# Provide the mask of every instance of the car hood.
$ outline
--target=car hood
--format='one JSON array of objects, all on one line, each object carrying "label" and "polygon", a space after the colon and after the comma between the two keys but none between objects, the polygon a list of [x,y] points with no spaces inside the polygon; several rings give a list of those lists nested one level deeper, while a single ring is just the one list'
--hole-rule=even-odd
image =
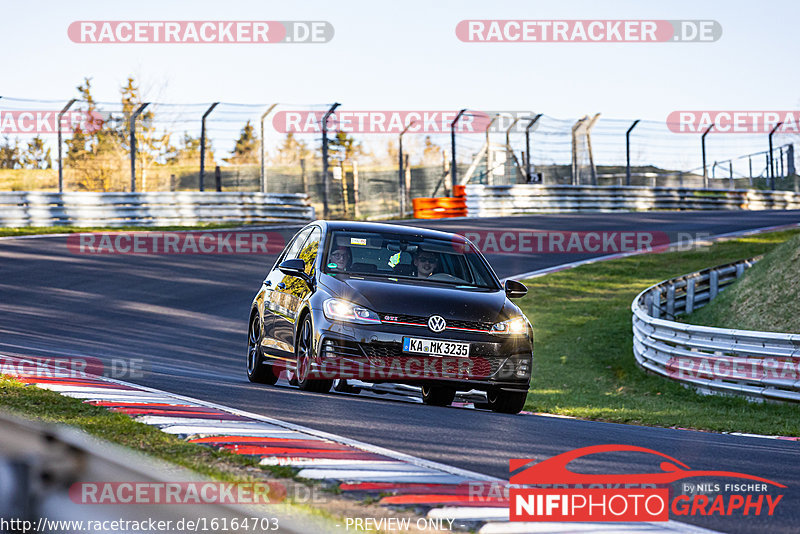
[{"label": "car hood", "polygon": [[421,316],[440,315],[446,319],[486,322],[495,322],[500,318],[507,301],[504,290],[476,289],[458,289],[452,286],[415,280],[381,280],[373,278],[351,278],[345,275],[330,276],[325,274],[320,281],[334,297],[342,298],[367,307],[379,313],[389,313]]}]

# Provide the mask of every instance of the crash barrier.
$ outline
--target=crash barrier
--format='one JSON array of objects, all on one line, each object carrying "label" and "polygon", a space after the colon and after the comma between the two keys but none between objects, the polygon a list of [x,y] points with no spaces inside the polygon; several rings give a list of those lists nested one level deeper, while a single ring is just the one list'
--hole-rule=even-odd
[{"label": "crash barrier", "polygon": [[[0,423],[4,431],[0,434],[0,522],[11,526],[1,530],[19,532],[81,532],[154,531],[153,527],[137,527],[160,522],[171,525],[166,531],[208,530],[201,526],[226,525],[222,530],[237,532],[252,532],[255,524],[280,525],[280,532],[306,533],[308,526],[268,508],[203,500],[201,506],[192,506],[191,495],[172,492],[177,506],[168,506],[161,502],[140,502],[138,492],[135,499],[131,489],[123,496],[122,487],[162,488],[161,495],[165,495],[165,488],[186,484],[202,485],[206,480],[185,469],[136,454],[125,448],[100,441],[69,427],[34,423],[0,412]],[[119,487],[119,493],[104,491]],[[273,530],[261,527],[259,531]]]},{"label": "crash barrier", "polygon": [[440,197],[438,198],[415,198],[412,200],[414,212],[413,217],[419,219],[435,219],[453,217],[462,217],[467,216],[467,211],[465,198],[461,197]]},{"label": "crash barrier", "polygon": [[738,394],[757,400],[800,401],[800,334],[790,334],[740,330],[692,325],[673,321],[676,316],[697,309],[715,298],[721,290],[741,276],[759,258],[752,258],[727,265],[719,266],[661,282],[641,292],[634,300],[631,307],[633,315],[633,350],[636,361],[644,369],[694,388],[703,393]]},{"label": "crash barrier", "polygon": [[165,192],[119,193],[78,192],[58,193],[36,192],[0,192],[0,226],[8,227],[43,226],[150,226],[191,225],[199,223],[244,223],[280,221],[309,221],[315,218],[314,210],[305,194],[286,194],[231,192]]},{"label": "crash barrier", "polygon": [[588,186],[523,184],[504,186],[489,186],[476,184],[466,186],[466,207],[470,217],[490,217],[543,212],[614,211],[685,210],[741,210],[800,209],[800,193],[786,191],[736,190],[628,186]]}]

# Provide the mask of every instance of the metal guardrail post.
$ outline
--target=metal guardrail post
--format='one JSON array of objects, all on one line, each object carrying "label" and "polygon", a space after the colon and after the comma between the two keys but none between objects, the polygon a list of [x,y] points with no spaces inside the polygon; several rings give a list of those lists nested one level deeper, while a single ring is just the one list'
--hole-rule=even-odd
[{"label": "metal guardrail post", "polygon": [[206,121],[207,117],[220,102],[214,102],[202,116],[201,121],[200,155],[199,189],[200,191],[204,191],[204,182],[205,160]]},{"label": "metal guardrail post", "polygon": [[703,186],[706,190],[708,187],[708,176],[706,160],[706,150],[705,139],[706,137],[714,126],[713,122],[701,136],[702,163],[703,165]]},{"label": "metal guardrail post", "polygon": [[631,185],[631,177],[630,154],[630,134],[640,121],[640,119],[636,119],[631,125],[626,132],[626,185],[629,186]]},{"label": "metal guardrail post", "polygon": [[718,295],[719,289],[719,272],[715,269],[709,273],[709,300],[713,300]]},{"label": "metal guardrail post", "polygon": [[149,102],[141,104],[131,116],[130,123],[130,150],[131,182],[131,191],[132,193],[136,191],[136,149],[135,126],[137,117],[140,115],[149,104]]},{"label": "metal guardrail post", "polygon": [[[511,130],[522,117],[516,117],[511,123],[507,129],[505,134],[506,146],[506,150],[507,154],[506,159],[505,169],[507,169],[509,164],[509,155],[516,163],[516,157],[513,152],[510,145],[510,134]],[[519,175],[521,172],[520,165],[517,163],[516,167]]]},{"label": "metal guardrail post", "polygon": [[323,181],[323,218],[327,219],[330,215],[329,203],[330,189],[330,180],[328,174],[328,137],[327,139],[328,128],[327,123],[330,116],[340,105],[340,103],[334,103],[324,115],[322,119],[322,123],[321,127],[322,131],[322,175]]},{"label": "metal guardrail post", "polygon": [[260,156],[261,169],[260,178],[260,190],[263,194],[267,192],[267,183],[266,178],[265,157],[266,150],[265,135],[265,129],[264,122],[266,118],[278,104],[276,103],[270,106],[262,115],[260,121],[260,129],[261,137],[260,141],[261,145]]},{"label": "metal guardrail post", "polygon": [[[457,170],[456,147],[456,135],[455,128],[458,121],[467,110],[466,108],[460,110],[451,124],[451,153],[452,157],[451,170],[451,192],[455,192],[455,186],[458,185]],[[486,150],[489,150],[488,145]]]},{"label": "metal guardrail post", "polygon": [[58,189],[59,193],[63,193],[63,183],[62,144],[62,124],[61,126],[62,117],[77,100],[78,99],[71,99],[59,113],[57,117],[57,125],[58,133],[57,131],[58,140],[57,138],[58,148]]},{"label": "metal guardrail post", "polygon": [[695,283],[695,277],[690,277],[687,281],[686,293],[685,302],[685,313],[687,314],[691,313],[694,309]]}]

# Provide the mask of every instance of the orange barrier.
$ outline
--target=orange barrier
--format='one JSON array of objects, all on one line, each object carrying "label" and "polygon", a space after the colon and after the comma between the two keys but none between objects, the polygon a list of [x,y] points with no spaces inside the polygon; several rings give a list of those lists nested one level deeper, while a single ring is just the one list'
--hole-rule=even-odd
[{"label": "orange barrier", "polygon": [[414,218],[425,219],[435,219],[453,217],[460,217],[467,216],[466,201],[466,197],[417,198],[412,199],[414,214]]},{"label": "orange barrier", "polygon": [[466,190],[465,192],[466,185],[455,185],[454,188],[454,197],[466,197]]}]

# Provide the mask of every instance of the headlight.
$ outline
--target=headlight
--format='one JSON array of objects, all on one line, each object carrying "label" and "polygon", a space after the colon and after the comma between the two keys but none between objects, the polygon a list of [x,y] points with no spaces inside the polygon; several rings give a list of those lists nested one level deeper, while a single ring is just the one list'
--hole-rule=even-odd
[{"label": "headlight", "polygon": [[380,319],[376,313],[368,309],[347,301],[339,299],[327,299],[323,304],[323,309],[325,317],[329,320],[334,321],[345,321],[366,324],[373,324],[380,323]]},{"label": "headlight", "polygon": [[497,323],[492,326],[491,332],[495,334],[524,334],[527,330],[527,321],[522,317],[515,317],[517,318],[510,319],[503,322]]}]

